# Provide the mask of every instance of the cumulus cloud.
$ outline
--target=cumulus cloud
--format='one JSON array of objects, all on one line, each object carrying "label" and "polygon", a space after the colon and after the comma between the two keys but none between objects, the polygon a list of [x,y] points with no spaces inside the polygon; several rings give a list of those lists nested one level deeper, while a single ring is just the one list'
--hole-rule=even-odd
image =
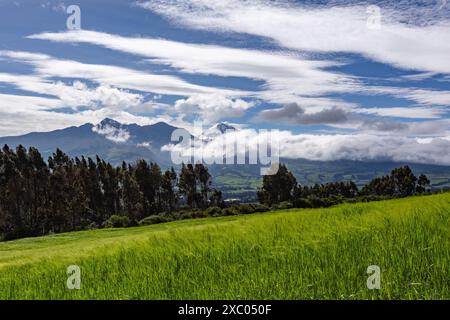
[{"label": "cumulus cloud", "polygon": [[133,114],[125,110],[121,110],[106,107],[99,109],[92,109],[71,113],[58,112],[58,110],[65,107],[61,100],[53,98],[49,98],[30,96],[7,94],[0,94],[0,117],[1,121],[0,132],[0,136],[22,135],[31,132],[43,132],[66,128],[66,127],[82,125],[88,123],[95,124],[108,117],[113,118],[125,124],[136,123],[142,125],[148,125],[163,121],[181,126],[185,123],[174,120],[168,115],[164,115],[154,116],[150,118]]},{"label": "cumulus cloud", "polygon": [[130,137],[130,133],[127,130],[120,127],[117,127],[109,125],[106,125],[102,126],[98,125],[93,127],[92,126],[92,131],[98,134],[103,136],[107,139],[116,143],[124,143],[128,141]]},{"label": "cumulus cloud", "polygon": [[151,141],[146,142],[138,143],[137,146],[140,147],[144,148],[151,149],[152,143],[151,145]]},{"label": "cumulus cloud", "polygon": [[234,99],[216,94],[209,95],[195,95],[185,99],[176,100],[175,107],[176,112],[182,113],[185,117],[193,115],[197,117],[197,120],[205,121],[207,123],[211,123],[224,118],[234,118],[243,116],[247,110],[254,105],[241,99]]},{"label": "cumulus cloud", "polygon": [[343,135],[295,135],[285,132],[280,140],[281,142],[281,152],[282,156],[290,158],[304,158],[314,160],[336,160],[343,159],[367,161],[378,161],[382,160],[401,161],[405,161],[419,163],[429,163],[450,165],[450,141],[442,138],[433,138],[427,143],[421,143],[415,138],[399,136],[361,134]]},{"label": "cumulus cloud", "polygon": [[[56,96],[58,99],[45,98],[28,95],[4,95],[0,103],[0,113],[5,121],[21,123],[23,125],[3,125],[0,129],[0,135],[14,135],[26,133],[32,131],[47,131],[90,122],[98,122],[106,116],[112,116],[128,123],[150,124],[157,120],[169,122],[175,120],[169,115],[160,115],[150,118],[138,116],[139,112],[146,112],[168,107],[168,105],[151,101],[143,103],[143,95],[139,93],[133,93],[128,90],[161,94],[188,96],[199,94],[218,94],[231,97],[243,95],[241,91],[214,88],[191,84],[175,76],[157,75],[121,67],[96,64],[88,64],[70,60],[58,59],[48,55],[39,53],[16,51],[0,51],[0,58],[7,59],[31,65],[34,72],[29,75],[24,75],[5,73],[0,73],[0,81],[26,91],[39,94]],[[70,107],[75,108],[80,106],[88,107],[92,109],[73,114],[59,113],[57,109]],[[55,78],[76,79],[72,81],[56,81]],[[95,84],[88,87],[85,83],[78,78]]]},{"label": "cumulus cloud", "polygon": [[61,82],[52,83],[49,93],[58,96],[63,102],[69,106],[86,106],[96,108],[106,106],[113,108],[126,109],[142,104],[143,100],[143,95],[131,93],[129,91],[112,87],[112,86],[102,84],[94,88],[89,88],[85,83],[78,81],[74,81],[71,86],[65,84]]},{"label": "cumulus cloud", "polygon": [[258,121],[273,122],[282,122],[292,124],[301,124],[305,125],[312,124],[334,124],[346,122],[348,120],[347,113],[341,109],[335,107],[327,109],[314,113],[306,113],[304,108],[295,103],[292,103],[278,109],[266,110],[263,111],[254,119]]},{"label": "cumulus cloud", "polygon": [[76,124],[80,124],[88,122],[88,118],[78,114],[69,114],[54,112],[52,110],[63,107],[61,100],[39,97],[13,95],[9,94],[0,94],[0,117],[1,121],[0,132],[0,136],[18,135],[28,133],[32,131],[48,131],[62,128]]},{"label": "cumulus cloud", "polygon": [[11,84],[23,90],[35,93],[55,96],[59,98],[62,106],[76,108],[80,106],[94,108],[99,108],[103,106],[107,106],[111,108],[132,108],[143,103],[143,95],[131,93],[129,91],[102,84],[98,85],[97,87],[91,88],[81,81],[74,81],[68,84],[61,81],[55,81],[47,80],[41,77],[33,76],[10,74],[0,73],[0,82]]},{"label": "cumulus cloud", "polygon": [[[300,159],[298,158],[321,161],[346,160],[371,161],[387,161],[438,164],[443,165],[450,165],[450,135],[446,136],[423,139],[402,136],[367,134],[362,133],[354,134],[294,134],[289,131],[272,131],[268,135],[262,134],[255,130],[247,129],[229,132],[210,141],[197,140],[193,149],[182,144],[165,146],[162,150],[175,152],[184,156],[197,155],[203,155],[203,159],[210,163],[214,161],[221,161],[225,155],[246,158],[246,153],[258,154],[258,147],[266,143],[277,143],[279,147],[279,153],[281,158]],[[227,145],[235,147],[228,147],[234,152],[226,154]],[[238,142],[241,147],[236,148]],[[250,162],[247,157],[246,163]]]}]

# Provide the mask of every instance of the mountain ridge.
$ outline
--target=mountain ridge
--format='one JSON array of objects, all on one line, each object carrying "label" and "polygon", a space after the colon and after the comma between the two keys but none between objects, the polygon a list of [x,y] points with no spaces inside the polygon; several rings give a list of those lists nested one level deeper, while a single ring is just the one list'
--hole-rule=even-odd
[{"label": "mountain ridge", "polygon": [[[137,124],[124,124],[110,118],[106,118],[96,125],[88,123],[47,132],[33,132],[19,136],[0,137],[0,146],[7,144],[13,148],[20,144],[26,147],[32,146],[38,148],[45,160],[59,148],[72,157],[83,156],[95,158],[96,155],[112,163],[117,165],[124,161],[131,163],[139,159],[158,163],[163,167],[173,166],[169,151],[162,151],[161,147],[168,144],[173,144],[170,137],[174,129],[181,129],[164,122],[141,126]],[[374,177],[386,174],[394,168],[403,165],[410,165],[417,174],[424,173],[430,177],[433,187],[438,189],[450,187],[450,166],[443,166],[431,164],[417,164],[405,162],[381,161],[359,161],[351,160],[317,161],[302,159],[283,159],[279,160],[286,164],[302,184],[326,183],[341,180],[354,180],[357,184],[362,185]],[[261,182],[260,165],[209,165],[214,185],[223,189],[225,194],[232,197],[242,197],[253,196]],[[239,130],[229,124],[225,123],[218,123],[203,132],[208,137],[206,141],[226,132]]]}]

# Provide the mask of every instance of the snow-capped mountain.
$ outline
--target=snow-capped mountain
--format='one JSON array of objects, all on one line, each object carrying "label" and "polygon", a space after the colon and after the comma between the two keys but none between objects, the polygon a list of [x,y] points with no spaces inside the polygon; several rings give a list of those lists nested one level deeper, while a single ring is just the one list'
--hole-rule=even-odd
[{"label": "snow-capped mountain", "polygon": [[[88,156],[94,158],[97,154],[103,159],[115,164],[119,164],[123,161],[131,163],[139,159],[156,162],[163,166],[169,167],[173,165],[170,156],[170,152],[161,150],[162,146],[175,143],[171,139],[172,132],[177,128],[162,122],[151,125],[143,126],[135,124],[124,124],[108,118],[95,125],[89,123],[76,127],[70,127],[49,132],[31,133],[25,135],[12,137],[0,137],[0,147],[6,144],[13,148],[21,144],[26,147],[37,147],[45,159],[59,148],[72,157],[79,156]],[[414,171],[423,173],[436,180],[434,187],[438,188],[450,183],[449,167],[431,165],[385,162],[337,161],[324,162],[301,159],[282,159],[301,182],[306,184],[321,183],[342,180],[350,177],[359,184],[366,183],[375,176],[385,175],[394,168],[406,164],[410,165]],[[249,191],[260,182],[260,167],[256,165],[210,165],[209,169],[214,179],[218,178],[227,189],[235,197],[242,191],[242,197],[247,197]],[[228,132],[240,130],[227,123],[217,123],[204,131],[203,136],[207,142]],[[236,186],[236,180],[240,182]]]},{"label": "snow-capped mountain", "polygon": [[161,147],[170,143],[172,132],[177,128],[163,122],[161,122],[151,125],[142,126],[135,124],[123,124],[112,119],[106,118],[96,125],[88,123],[78,127],[69,127],[64,129],[47,132],[42,132],[30,133],[22,136],[6,137],[0,137],[0,145],[8,144],[11,148],[21,144],[26,147],[32,146],[38,148],[42,153],[45,159],[50,156],[58,147],[72,157],[83,155],[93,157],[97,155],[106,160],[116,163],[123,161],[134,161],[139,158],[144,158],[150,161],[156,161],[162,163],[168,163],[170,160],[170,153],[161,151]]},{"label": "snow-capped mountain", "polygon": [[203,131],[200,137],[203,141],[209,141],[219,136],[230,132],[237,131],[237,128],[236,128],[228,123],[224,122],[220,122],[215,124],[209,128]]}]

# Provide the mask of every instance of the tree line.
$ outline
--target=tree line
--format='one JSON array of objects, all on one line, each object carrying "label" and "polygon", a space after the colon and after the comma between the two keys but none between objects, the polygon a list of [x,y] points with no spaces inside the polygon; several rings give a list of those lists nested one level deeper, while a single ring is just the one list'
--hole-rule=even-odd
[{"label": "tree line", "polygon": [[0,152],[0,237],[4,240],[101,227],[107,225],[112,217],[114,221],[126,219],[127,224],[133,224],[150,215],[168,215],[182,204],[190,208],[204,209],[209,206],[221,206],[223,202],[221,192],[211,188],[211,175],[203,164],[183,164],[179,176],[173,168],[163,171],[157,164],[139,160],[134,165],[123,162],[121,166],[114,166],[97,157],[94,159],[82,157],[71,158],[58,148],[45,162],[38,150],[32,147],[27,149],[20,145],[13,151],[6,144]]},{"label": "tree line", "polygon": [[280,164],[277,174],[263,177],[262,187],[257,193],[259,204],[225,205],[221,191],[211,188],[211,177],[207,167],[202,164],[183,164],[178,175],[174,168],[163,170],[155,163],[138,160],[132,164],[124,162],[119,166],[115,166],[99,158],[81,157],[71,158],[58,148],[45,162],[37,148],[19,146],[14,150],[5,145],[0,151],[0,240],[4,240],[105,227],[122,227],[140,224],[150,224],[182,219],[263,212],[273,209],[295,207],[301,208],[326,207],[345,201],[360,201],[399,196],[403,197],[426,192],[430,182],[424,174],[416,178],[408,166],[395,169],[388,176],[376,178],[360,189],[351,181],[330,183],[311,186],[301,186],[285,165]]},{"label": "tree line", "polygon": [[354,199],[361,201],[391,198],[392,197],[405,197],[429,192],[430,181],[426,175],[422,174],[417,178],[409,166],[405,166],[393,169],[390,174],[382,177],[376,177],[360,189],[357,186],[353,181],[337,182],[322,184],[316,184],[313,186],[303,186],[299,184],[293,174],[289,171],[285,165],[280,164],[278,172],[274,175],[263,177],[263,185],[257,194],[259,202],[271,206],[283,203],[300,208],[311,207],[324,207],[332,205],[348,200]]}]

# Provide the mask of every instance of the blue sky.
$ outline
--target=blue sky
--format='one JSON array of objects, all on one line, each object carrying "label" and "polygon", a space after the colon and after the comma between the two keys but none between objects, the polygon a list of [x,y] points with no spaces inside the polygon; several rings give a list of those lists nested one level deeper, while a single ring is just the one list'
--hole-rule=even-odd
[{"label": "blue sky", "polygon": [[[190,129],[194,120],[209,125],[223,120],[245,129],[280,129],[286,142],[285,155],[323,160],[344,158],[409,160],[431,163],[450,163],[450,6],[446,0],[425,1],[319,1],[155,0],[151,1],[101,0],[78,1],[0,0],[0,136],[21,134],[33,131],[47,131],[88,122],[96,123],[108,116],[124,123],[149,124],[162,121]],[[80,7],[81,30],[68,30],[66,22],[71,14],[66,11],[71,4]]]}]

